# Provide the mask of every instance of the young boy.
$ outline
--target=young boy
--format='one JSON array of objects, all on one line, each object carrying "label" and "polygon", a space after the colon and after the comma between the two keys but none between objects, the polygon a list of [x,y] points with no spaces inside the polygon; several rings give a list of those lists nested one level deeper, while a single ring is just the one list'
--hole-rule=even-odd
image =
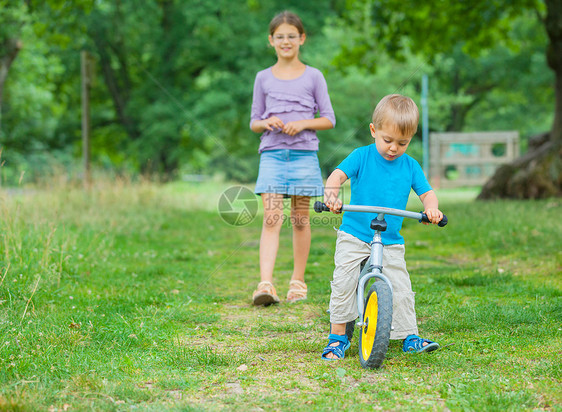
[{"label": "young boy", "polygon": [[[342,202],[338,197],[340,187],[347,179],[351,179],[351,197],[350,204],[380,206],[405,210],[411,188],[419,196],[429,220],[436,225],[444,216],[438,208],[438,200],[418,163],[405,152],[418,126],[419,114],[416,104],[409,97],[393,94],[384,97],[375,108],[370,129],[374,144],[355,149],[334,171],[327,180],[323,200],[333,213],[340,213]],[[362,261],[369,256],[373,232],[369,225],[374,216],[368,213],[345,213],[338,232],[335,255],[335,268],[331,284],[330,315],[331,329],[328,346],[323,351],[322,358],[330,360],[342,359],[350,345],[345,333],[347,322],[353,321],[358,317],[355,294]],[[403,218],[387,215],[385,219],[388,226],[381,236],[384,245],[383,258],[383,273],[391,281],[393,288],[393,314],[391,339],[403,339],[403,351],[429,352],[439,348],[438,343],[418,337],[414,297],[404,257],[405,252],[404,239],[400,234]]]}]

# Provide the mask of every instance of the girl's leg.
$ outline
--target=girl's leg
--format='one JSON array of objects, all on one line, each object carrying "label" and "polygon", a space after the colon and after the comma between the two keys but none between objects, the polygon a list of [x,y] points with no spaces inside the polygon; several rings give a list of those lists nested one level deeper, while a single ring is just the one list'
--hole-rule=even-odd
[{"label": "girl's leg", "polygon": [[311,231],[309,217],[310,197],[306,196],[291,196],[291,220],[293,228],[293,244],[294,266],[293,274],[291,280],[295,280],[304,282],[305,269],[309,254],[311,239]]},{"label": "girl's leg", "polygon": [[260,271],[261,281],[273,282],[273,272],[279,245],[279,236],[283,221],[283,194],[261,193],[264,210],[264,215],[261,238],[260,239]]}]

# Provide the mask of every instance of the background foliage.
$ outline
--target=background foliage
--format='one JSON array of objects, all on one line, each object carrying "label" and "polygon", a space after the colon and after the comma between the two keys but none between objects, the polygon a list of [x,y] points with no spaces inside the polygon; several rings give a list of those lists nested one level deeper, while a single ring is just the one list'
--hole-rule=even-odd
[{"label": "background foliage", "polygon": [[[325,175],[355,146],[370,143],[367,127],[375,103],[385,94],[398,92],[410,95],[419,103],[422,73],[429,75],[429,128],[436,131],[491,130],[519,130],[523,139],[551,128],[553,104],[553,76],[545,62],[546,35],[531,2],[520,2],[517,14],[509,6],[502,12],[479,1],[469,13],[461,5],[449,4],[448,15],[430,4],[407,14],[408,5],[389,1],[284,1],[204,1],[148,0],[48,2],[0,0],[0,43],[19,38],[22,47],[12,65],[4,86],[0,135],[4,184],[31,180],[62,168],[74,174],[78,169],[81,150],[80,125],[80,50],[89,50],[96,64],[92,92],[92,152],[94,167],[120,172],[156,172],[172,177],[178,174],[219,174],[230,179],[252,181],[257,173],[259,136],[248,130],[254,73],[275,63],[275,54],[266,41],[270,17],[286,7],[302,16],[309,37],[302,54],[303,61],[320,69],[326,77],[337,118],[337,129],[321,133],[320,158]],[[432,35],[434,30],[446,30],[450,13],[464,14],[467,22],[450,29],[442,47],[429,49],[441,40]],[[473,29],[480,15],[494,28],[476,33]],[[418,135],[409,152],[421,160],[421,142]],[[431,12],[426,29],[414,24]]]}]

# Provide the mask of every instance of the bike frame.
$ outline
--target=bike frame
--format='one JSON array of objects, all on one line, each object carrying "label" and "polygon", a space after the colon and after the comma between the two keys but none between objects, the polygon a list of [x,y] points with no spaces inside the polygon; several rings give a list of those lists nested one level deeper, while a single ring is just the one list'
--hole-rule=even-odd
[{"label": "bike frame", "polygon": [[[393,293],[392,285],[387,277],[383,275],[382,271],[383,251],[384,246],[382,242],[381,230],[375,230],[374,236],[371,242],[371,250],[370,255],[361,271],[357,288],[357,306],[359,317],[356,325],[360,327],[364,325],[363,321],[365,301],[365,294],[368,283],[371,279],[376,278],[385,282]],[[371,206],[347,205],[342,205],[342,211],[347,212],[358,212],[377,213],[377,221],[384,221],[384,216],[388,214],[401,217],[415,219],[421,221],[423,217],[422,213],[418,213],[404,210]]]}]

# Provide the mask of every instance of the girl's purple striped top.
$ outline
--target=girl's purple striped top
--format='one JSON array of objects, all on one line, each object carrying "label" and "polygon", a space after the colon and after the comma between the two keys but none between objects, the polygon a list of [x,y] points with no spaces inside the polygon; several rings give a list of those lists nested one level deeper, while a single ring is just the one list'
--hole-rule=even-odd
[{"label": "girl's purple striped top", "polygon": [[[266,119],[272,116],[278,116],[284,123],[306,119],[313,119],[317,113],[321,117],[327,117],[335,127],[336,120],[329,96],[326,82],[321,72],[317,69],[307,65],[305,71],[299,78],[288,80],[282,80],[275,77],[272,72],[271,67],[257,73],[254,86],[250,126],[254,121]],[[318,151],[318,139],[315,131],[306,129],[294,136],[290,136],[278,130],[271,131],[265,130],[262,135],[258,153],[270,150],[282,149]]]}]

